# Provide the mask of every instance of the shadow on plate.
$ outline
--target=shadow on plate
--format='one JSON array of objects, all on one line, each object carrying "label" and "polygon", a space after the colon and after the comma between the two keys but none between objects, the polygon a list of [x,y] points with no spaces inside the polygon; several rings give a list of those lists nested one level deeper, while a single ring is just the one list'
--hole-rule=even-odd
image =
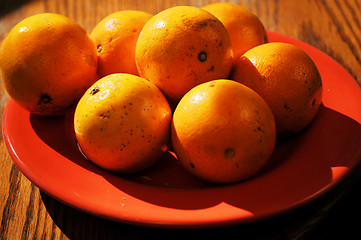
[{"label": "shadow on plate", "polygon": [[93,173],[100,175],[115,187],[132,196],[155,205],[179,209],[201,209],[214,207],[223,203],[255,213],[260,209],[275,208],[287,209],[316,197],[341,180],[345,172],[335,177],[332,168],[337,167],[342,167],[347,170],[357,163],[361,154],[360,144],[361,140],[361,125],[354,120],[322,105],[316,117],[310,126],[295,137],[278,141],[275,151],[267,164],[260,172],[250,179],[236,184],[224,185],[215,185],[204,182],[187,173],[180,165],[172,153],[167,151],[160,161],[150,168],[140,173],[125,176],[111,173],[96,166],[84,158],[78,150],[74,136],[71,113],[64,117],[48,118],[30,115],[30,122],[37,135],[48,145],[56,151],[75,163]]}]

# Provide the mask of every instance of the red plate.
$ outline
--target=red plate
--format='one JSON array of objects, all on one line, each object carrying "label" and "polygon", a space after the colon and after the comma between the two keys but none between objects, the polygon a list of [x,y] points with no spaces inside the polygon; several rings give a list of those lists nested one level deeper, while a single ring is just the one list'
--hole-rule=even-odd
[{"label": "red plate", "polygon": [[335,61],[315,48],[304,43],[279,34],[269,32],[270,41],[289,42],[302,48],[310,55],[317,65],[323,78],[324,90],[323,103],[315,120],[308,128],[296,137],[288,140],[278,142],[274,153],[266,167],[253,178],[237,184],[221,186],[211,185],[201,181],[184,171],[172,154],[168,153],[153,167],[139,174],[127,176],[116,175],[101,169],[86,160],[77,149],[72,130],[72,114],[63,117],[49,118],[36,116],[28,113],[11,100],[7,103],[3,117],[3,136],[10,154],[21,172],[42,190],[55,198],[71,206],[94,215],[121,222],[157,227],[176,227],[180,228],[222,226],[247,222],[266,218],[298,207],[320,196],[341,181],[354,168],[361,158],[361,89],[355,80]]}]

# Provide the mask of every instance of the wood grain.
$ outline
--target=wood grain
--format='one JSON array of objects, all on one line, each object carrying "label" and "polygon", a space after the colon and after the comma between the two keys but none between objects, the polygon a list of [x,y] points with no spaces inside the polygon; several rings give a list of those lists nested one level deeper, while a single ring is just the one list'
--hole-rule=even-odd
[{"label": "wood grain", "polygon": [[[359,188],[361,184],[361,173],[360,166],[341,184],[324,196],[308,205],[276,217],[258,222],[224,228],[211,229],[179,230],[157,229],[134,226],[108,221],[76,210],[61,203],[42,192],[27,179],[23,175],[12,162],[1,137],[0,150],[0,239],[170,239],[191,238],[200,234],[205,238],[236,235],[245,239],[324,239],[337,236],[343,237],[349,233],[361,235],[357,228],[360,223],[359,217],[361,213]],[[361,84],[361,0],[308,0],[304,1],[268,0],[242,0],[240,1],[227,1],[245,6],[259,16],[266,28],[306,42],[318,48],[336,60]],[[21,1],[1,0],[0,5],[0,42],[14,25],[26,17],[43,12],[53,12],[63,14],[75,20],[90,32],[103,17],[115,11],[127,9],[137,9],[155,14],[162,10],[175,5],[186,5],[201,6],[214,1],[198,0],[162,0],[156,1],[134,0],[82,0],[49,0]],[[0,84],[0,109],[1,115],[8,96]],[[359,218],[355,221],[348,220],[350,216]]]}]

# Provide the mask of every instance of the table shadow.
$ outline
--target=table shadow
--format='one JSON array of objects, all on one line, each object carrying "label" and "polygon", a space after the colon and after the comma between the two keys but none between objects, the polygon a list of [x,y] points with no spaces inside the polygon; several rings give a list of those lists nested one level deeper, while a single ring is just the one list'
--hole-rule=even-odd
[{"label": "table shadow", "polygon": [[0,18],[18,9],[24,5],[28,4],[29,3],[35,1],[33,0],[1,0],[0,3]]}]

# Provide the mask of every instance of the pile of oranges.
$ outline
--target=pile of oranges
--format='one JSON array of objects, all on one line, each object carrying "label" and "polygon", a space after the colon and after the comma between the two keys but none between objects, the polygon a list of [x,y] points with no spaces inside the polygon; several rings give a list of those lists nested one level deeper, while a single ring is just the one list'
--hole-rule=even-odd
[{"label": "pile of oranges", "polygon": [[58,14],[45,13],[32,16],[18,23],[5,38],[0,49],[0,65],[5,89],[13,100],[33,114],[48,116],[63,115],[75,106],[74,123],[75,134],[81,150],[88,159],[104,169],[120,173],[134,173],[152,166],[168,148],[174,150],[181,164],[191,173],[210,182],[225,184],[237,182],[250,178],[262,168],[270,157],[276,145],[276,139],[292,136],[307,127],[315,116],[321,103],[322,95],[322,82],[319,72],[310,57],[302,50],[294,45],[283,43],[268,43],[266,30],[258,17],[243,7],[229,3],[214,3],[201,8],[189,6],[172,7],[154,15],[140,11],[119,11],[108,16],[98,23],[89,35],[79,24],[66,17]]}]

